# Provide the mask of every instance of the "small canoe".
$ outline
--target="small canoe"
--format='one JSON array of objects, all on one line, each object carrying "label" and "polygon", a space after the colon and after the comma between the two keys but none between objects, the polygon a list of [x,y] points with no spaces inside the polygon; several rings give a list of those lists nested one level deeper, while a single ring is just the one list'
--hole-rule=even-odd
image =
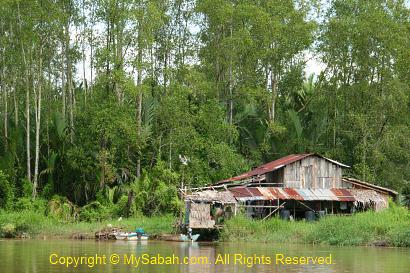
[{"label": "small canoe", "polygon": [[139,236],[129,236],[125,238],[125,240],[130,241],[135,241],[144,240],[148,240],[149,236],[145,234],[143,235],[139,238],[137,237]]},{"label": "small canoe", "polygon": [[133,235],[135,234],[136,236],[136,233],[121,232],[117,232],[116,234],[115,232],[115,238],[118,240],[122,240],[126,239],[129,235]]},{"label": "small canoe", "polygon": [[196,234],[192,235],[192,238],[190,238],[186,235],[184,234],[180,234],[180,241],[185,242],[189,242],[189,241],[193,242],[197,241],[198,237],[199,239],[200,234]]},{"label": "small canoe", "polygon": [[115,238],[118,240],[127,240],[131,241],[144,240],[148,240],[148,236],[149,237],[147,234],[143,234],[140,239],[139,237],[138,239],[138,233],[134,232],[128,232],[130,233],[125,232],[115,233]]}]

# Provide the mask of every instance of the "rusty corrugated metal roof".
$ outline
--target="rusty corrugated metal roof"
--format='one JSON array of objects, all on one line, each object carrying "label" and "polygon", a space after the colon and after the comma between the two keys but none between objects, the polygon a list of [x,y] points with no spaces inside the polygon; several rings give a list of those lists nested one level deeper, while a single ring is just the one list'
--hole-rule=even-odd
[{"label": "rusty corrugated metal roof", "polygon": [[355,197],[349,190],[345,189],[306,189],[286,188],[264,187],[239,187],[237,188],[231,188],[229,189],[237,200],[242,201],[265,200],[273,200],[277,199],[286,200],[313,201],[355,201]]},{"label": "rusty corrugated metal roof", "polygon": [[231,178],[226,179],[219,182],[216,184],[227,182],[237,181],[245,179],[254,176],[261,175],[266,173],[280,168],[284,166],[302,159],[309,156],[314,154],[309,153],[311,154],[292,154],[281,158],[271,162],[265,164],[255,168],[250,171]]},{"label": "rusty corrugated metal roof", "polygon": [[287,199],[287,194],[280,188],[276,188],[270,187],[272,188],[267,188],[275,197],[275,199],[283,199],[281,200]]},{"label": "rusty corrugated metal roof", "polygon": [[258,189],[258,188],[239,187],[237,188],[233,188],[229,189],[229,190],[237,200],[242,201],[264,200],[269,200],[271,199],[267,199]]},{"label": "rusty corrugated metal roof", "polygon": [[330,189],[338,199],[340,201],[355,201],[355,199],[353,195],[350,191],[346,189],[337,188],[334,188]]},{"label": "rusty corrugated metal roof", "polygon": [[297,189],[289,188],[283,188],[283,190],[286,194],[289,197],[286,199],[300,200],[304,200],[304,199],[300,193],[299,193]]},{"label": "rusty corrugated metal roof", "polygon": [[272,193],[269,189],[270,188],[260,187],[258,188],[259,192],[265,197],[270,199],[268,200],[271,200],[278,199],[277,195]]},{"label": "rusty corrugated metal roof", "polygon": [[214,185],[221,184],[228,182],[231,182],[243,180],[252,177],[262,175],[269,172],[279,169],[287,165],[303,159],[310,156],[317,156],[325,159],[333,163],[342,167],[350,167],[334,160],[330,159],[314,153],[305,153],[303,154],[292,154],[278,159],[255,168],[250,171],[231,178],[226,179],[218,182]]}]

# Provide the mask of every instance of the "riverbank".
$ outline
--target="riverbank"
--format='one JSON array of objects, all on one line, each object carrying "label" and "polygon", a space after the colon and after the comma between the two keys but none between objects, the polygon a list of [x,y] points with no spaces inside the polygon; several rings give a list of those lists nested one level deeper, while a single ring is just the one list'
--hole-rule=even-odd
[{"label": "riverbank", "polygon": [[[252,220],[242,216],[238,216],[226,222],[224,229],[219,232],[219,241],[233,242],[237,241],[248,242],[315,244],[350,246],[368,245],[377,246],[389,246],[410,247],[410,210],[391,204],[391,208],[378,213],[370,211],[349,216],[329,216],[312,223],[301,221],[291,222],[273,218],[264,221],[260,220]],[[137,227],[143,227],[149,234],[154,235],[172,233],[176,218],[170,215],[147,217],[142,216],[127,219],[96,222],[66,222],[42,215],[44,214],[29,211],[15,212],[4,212],[0,213],[0,237],[20,238],[25,236],[35,239],[54,239],[58,238],[70,239],[74,238],[91,239],[95,238],[95,233],[109,226],[121,228],[128,231],[133,230]]]},{"label": "riverbank", "polygon": [[380,212],[369,211],[364,213],[359,213],[349,216],[329,216],[312,223],[301,221],[290,222],[281,220],[277,218],[271,218],[265,221],[248,219],[242,216],[235,217],[227,222],[220,235],[221,241],[237,241],[287,243],[321,244],[345,246],[357,246],[361,245],[410,247],[410,212],[408,209],[391,204],[390,208]]},{"label": "riverbank", "polygon": [[110,226],[120,228],[126,231],[131,231],[138,227],[142,227],[151,234],[155,234],[170,233],[175,222],[175,218],[170,215],[147,217],[143,216],[123,219],[107,220],[99,222],[65,222],[49,217],[37,212],[26,211],[18,212],[0,212],[0,238],[16,238],[27,237],[35,239],[71,239],[75,238],[92,239],[96,238],[94,233]]}]

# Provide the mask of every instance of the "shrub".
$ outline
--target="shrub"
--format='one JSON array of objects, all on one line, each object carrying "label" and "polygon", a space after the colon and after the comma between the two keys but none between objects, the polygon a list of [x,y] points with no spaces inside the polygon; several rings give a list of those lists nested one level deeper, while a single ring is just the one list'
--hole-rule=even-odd
[{"label": "shrub", "polygon": [[394,246],[406,247],[410,246],[410,230],[409,226],[399,226],[401,227],[396,227],[389,231],[388,234],[389,239],[389,243]]},{"label": "shrub", "polygon": [[330,216],[323,218],[316,222],[312,223],[308,223],[304,221],[297,221],[293,222],[285,221],[275,218],[268,219],[264,221],[249,219],[241,215],[239,215],[227,221],[225,227],[221,233],[221,239],[231,241],[237,240],[252,241],[287,242],[297,242],[312,243],[334,245],[380,245],[403,246],[410,246],[410,212],[406,208],[400,207],[392,203],[389,208],[381,212],[368,211],[368,212],[354,214],[350,216]]},{"label": "shrub", "polygon": [[32,192],[33,188],[32,187],[32,183],[26,178],[22,178],[21,181],[22,188],[22,192],[23,196],[27,197],[31,197],[32,196]]},{"label": "shrub", "polygon": [[8,180],[7,176],[0,170],[0,208],[9,209],[12,205],[13,197],[14,199],[13,193],[13,189],[11,184]]},{"label": "shrub", "polygon": [[16,228],[14,224],[8,223],[1,226],[1,237],[10,238],[11,238],[15,237],[16,233]]},{"label": "shrub", "polygon": [[109,211],[108,209],[99,202],[98,201],[94,201],[81,208],[79,216],[80,221],[89,221],[87,222],[100,221],[105,220],[110,218]]},{"label": "shrub", "polygon": [[26,210],[33,211],[41,213],[45,213],[47,205],[47,201],[43,199],[39,198],[33,200],[32,198],[28,197],[22,197],[17,199],[14,205],[14,209],[17,211],[22,211]]},{"label": "shrub", "polygon": [[127,214],[127,212],[128,196],[124,195],[122,196],[121,196],[116,205],[115,214],[119,216],[126,216]]},{"label": "shrub", "polygon": [[65,197],[64,197],[56,195],[48,202],[47,211],[47,215],[51,216],[54,218],[66,221],[73,221],[78,219],[78,208]]},{"label": "shrub", "polygon": [[[27,210],[19,212],[0,213],[0,227],[6,227],[9,232],[8,234],[13,237],[23,233],[27,233],[33,235],[39,234],[41,232],[47,227],[55,226],[55,222],[51,219],[46,217],[44,214]],[[0,230],[1,236],[5,236],[4,231]],[[14,230],[13,232],[12,226],[14,226]]]}]

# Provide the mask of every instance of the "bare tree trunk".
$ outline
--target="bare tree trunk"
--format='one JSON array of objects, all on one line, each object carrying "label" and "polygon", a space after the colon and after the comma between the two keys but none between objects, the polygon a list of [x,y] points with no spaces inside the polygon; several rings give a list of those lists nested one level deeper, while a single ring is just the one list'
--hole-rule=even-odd
[{"label": "bare tree trunk", "polygon": [[165,47],[164,64],[163,81],[164,94],[168,93],[167,92],[167,88],[168,74],[168,45],[169,44],[165,43]]},{"label": "bare tree trunk", "polygon": [[[141,137],[142,117],[142,102],[143,96],[140,84],[138,84],[139,91],[138,90],[137,99],[137,137],[139,138]],[[137,160],[136,173],[137,177],[140,177],[141,173],[141,161],[140,157],[141,151],[139,151],[138,159]],[[141,69],[138,73],[138,78],[140,78]],[[137,82],[138,83],[138,79]]]},{"label": "bare tree trunk", "polygon": [[42,90],[42,57],[43,47],[41,44],[40,49],[39,58],[38,87],[37,95],[35,95],[35,117],[36,121],[35,126],[35,162],[34,173],[33,186],[32,197],[36,199],[38,183],[39,161],[40,139],[41,116],[41,112]]},{"label": "bare tree trunk", "polygon": [[[142,27],[140,27],[138,35],[138,43],[137,48],[138,46],[137,67],[137,89],[138,89],[136,101],[136,113],[137,133],[137,137],[140,138],[141,137],[142,125],[142,105],[143,95],[141,86],[142,78],[142,56],[143,52],[142,43]],[[139,150],[136,169],[136,176],[140,178],[141,172],[141,151]]]},{"label": "bare tree trunk", "polygon": [[[31,159],[30,150],[30,100],[29,75],[27,70],[26,72],[26,145],[27,165],[27,178],[30,182],[31,180],[31,170],[30,157]],[[28,69],[29,68],[25,69],[28,70]]]},{"label": "bare tree trunk", "polygon": [[65,29],[66,27],[65,48],[66,62],[67,84],[68,97],[69,109],[70,134],[70,142],[73,143],[74,131],[74,118],[73,114],[74,102],[74,94],[72,86],[72,65],[69,51],[70,43],[70,42],[69,26],[67,22]]},{"label": "bare tree trunk", "polygon": [[[16,71],[12,71],[12,80],[10,88],[10,92],[13,92],[13,96],[14,114],[14,119],[15,127],[18,127],[18,108],[16,96],[17,89],[16,88],[17,76],[15,72]],[[13,28],[13,24],[10,24],[10,37],[9,35],[10,44],[13,40],[14,36]]]},{"label": "bare tree trunk", "polygon": [[[266,64],[265,67],[265,75],[266,91],[269,92],[270,90],[270,79],[269,81],[270,73],[270,68],[268,64]],[[271,117],[271,109],[269,105],[268,107],[268,117],[269,121]]]},{"label": "bare tree trunk", "polygon": [[86,60],[85,53],[85,45],[86,29],[85,10],[85,1],[83,0],[82,3],[82,16],[84,17],[82,39],[82,61],[83,75],[83,79],[84,97],[84,101],[86,105],[87,103],[87,86],[86,75],[85,64]]},{"label": "bare tree trunk", "polygon": [[[115,69],[118,71],[123,71],[123,32],[124,26],[121,18],[116,24],[116,36],[115,57]],[[117,95],[119,103],[122,104],[123,102],[124,96],[123,91],[121,85],[121,81],[120,83],[116,77],[115,82],[115,91]],[[123,6],[121,6],[119,12],[123,13]]]},{"label": "bare tree trunk", "polygon": [[7,151],[8,143],[8,93],[7,88],[3,80],[3,84],[4,102],[4,130],[5,144],[5,148]]},{"label": "bare tree trunk", "polygon": [[18,127],[18,110],[18,106],[16,96],[17,89],[16,86],[16,77],[14,74],[13,79],[13,98],[14,110],[15,126]]},{"label": "bare tree trunk", "polygon": [[[110,82],[110,62],[109,57],[106,57],[106,90],[107,94],[108,94],[110,90],[109,86]],[[106,51],[107,53],[110,52],[111,34],[111,26],[110,21],[111,20],[107,19],[107,28],[106,47]]]},{"label": "bare tree trunk", "polygon": [[93,3],[91,8],[91,12],[90,37],[90,75],[90,81],[89,85],[90,95],[91,96],[92,87],[93,81],[93,59],[94,53],[93,40],[94,16],[94,8]]},{"label": "bare tree trunk", "polygon": [[7,145],[8,139],[8,93],[6,83],[6,75],[5,70],[6,72],[5,63],[5,55],[3,51],[2,57],[3,55],[2,62],[2,66],[3,66],[2,70],[1,85],[2,91],[4,98],[4,134],[5,146],[5,150],[7,150],[8,144]]},{"label": "bare tree trunk", "polygon": [[[228,123],[232,125],[233,123],[233,109],[234,105],[233,98],[233,84],[232,65],[232,57],[230,54],[229,60],[229,110]],[[232,39],[232,24],[230,27],[230,36]],[[231,54],[233,53],[229,53]]]},{"label": "bare tree trunk", "polygon": [[[27,166],[27,179],[30,183],[31,181],[31,170],[30,157],[31,159],[30,150],[30,82],[29,69],[30,71],[28,64],[25,50],[23,42],[23,40],[20,40],[22,52],[23,61],[25,68],[25,73],[26,95],[26,129],[26,156],[27,162],[26,160]],[[21,33],[22,31],[22,25],[19,5],[17,2],[18,15],[19,27]]]},{"label": "bare tree trunk", "polygon": [[74,116],[75,98],[74,90],[72,87],[72,80],[71,65],[70,63],[69,74],[69,82],[68,86],[69,94],[70,112],[69,111],[70,117],[70,142],[73,143],[74,139]]},{"label": "bare tree trunk", "polygon": [[169,150],[169,156],[168,154],[169,160],[169,169],[172,169],[172,127],[170,130],[169,139],[170,137]]},{"label": "bare tree trunk", "polygon": [[61,77],[62,85],[61,84],[62,92],[62,113],[63,119],[65,122],[66,114],[66,74],[66,70],[65,63],[66,63],[64,60],[66,53],[67,48],[66,50],[65,42],[63,42],[62,45],[62,73]]},{"label": "bare tree trunk", "polygon": [[276,103],[277,93],[277,75],[271,72],[271,108],[270,115],[271,113],[270,120],[272,122],[274,122],[275,118]]}]

